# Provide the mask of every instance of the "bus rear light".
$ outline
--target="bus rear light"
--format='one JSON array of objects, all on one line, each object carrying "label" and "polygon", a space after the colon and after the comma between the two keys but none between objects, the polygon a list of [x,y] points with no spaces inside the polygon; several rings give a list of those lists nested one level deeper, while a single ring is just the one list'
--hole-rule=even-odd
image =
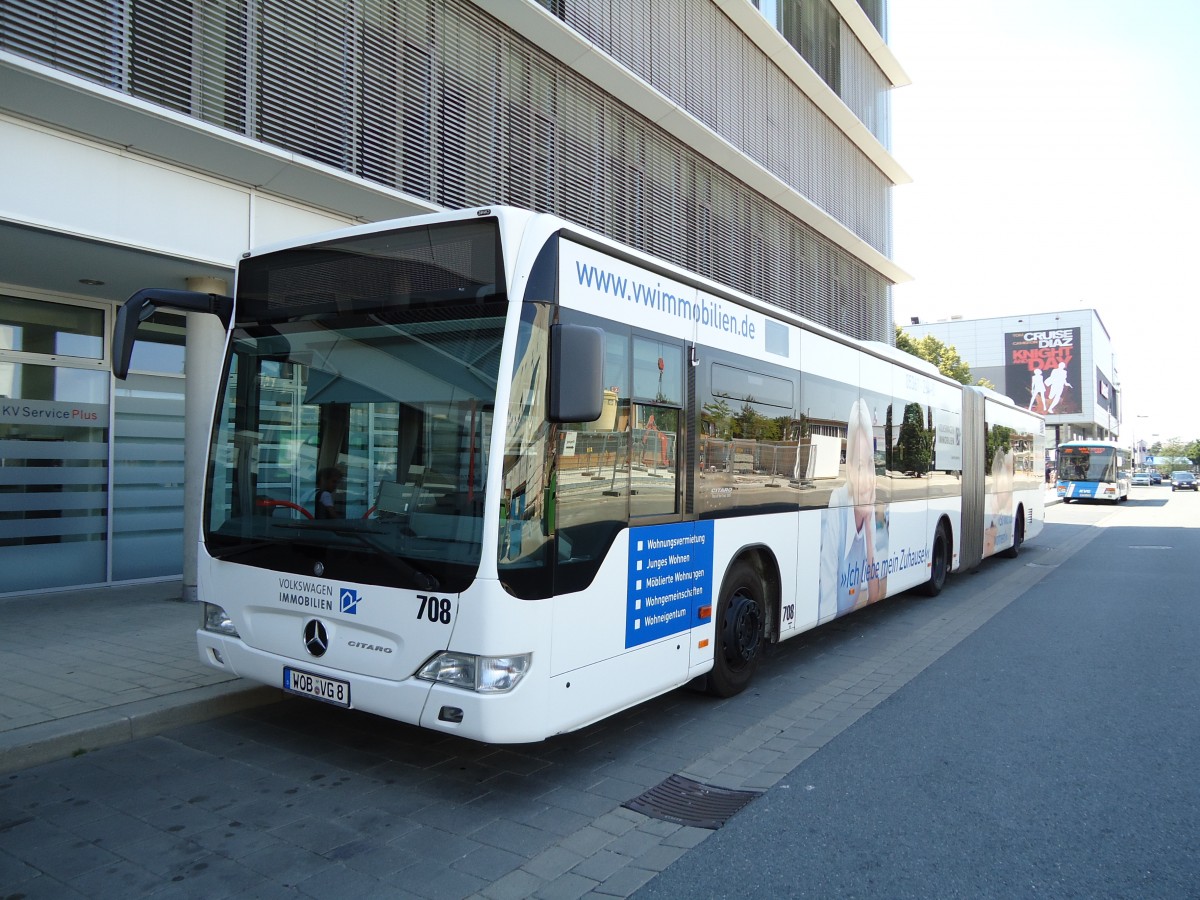
[{"label": "bus rear light", "polygon": [[421,668],[417,674],[418,678],[482,693],[505,693],[515,688],[528,670],[532,654],[522,654],[499,657],[490,657],[446,651],[438,654]]},{"label": "bus rear light", "polygon": [[203,630],[238,638],[239,634],[231,619],[224,609],[214,604],[202,603],[202,624]]}]

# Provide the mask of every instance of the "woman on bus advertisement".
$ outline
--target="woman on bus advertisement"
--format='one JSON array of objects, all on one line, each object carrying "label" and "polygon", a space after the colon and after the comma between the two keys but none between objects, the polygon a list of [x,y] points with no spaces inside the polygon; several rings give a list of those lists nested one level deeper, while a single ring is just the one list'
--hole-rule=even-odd
[{"label": "woman on bus advertisement", "polygon": [[1009,448],[1003,446],[996,449],[992,459],[990,473],[994,490],[985,495],[985,523],[983,557],[989,556],[998,550],[1011,546],[1013,531],[1014,503],[1013,488],[1015,475],[1014,470],[1014,455]]},{"label": "woman on bus advertisement", "polygon": [[819,616],[821,620],[848,612],[858,607],[884,598],[887,587],[888,528],[888,505],[876,505],[876,482],[873,423],[866,401],[860,398],[853,404],[847,424],[845,483],[832,491],[828,508],[822,512],[821,563],[819,589]]}]

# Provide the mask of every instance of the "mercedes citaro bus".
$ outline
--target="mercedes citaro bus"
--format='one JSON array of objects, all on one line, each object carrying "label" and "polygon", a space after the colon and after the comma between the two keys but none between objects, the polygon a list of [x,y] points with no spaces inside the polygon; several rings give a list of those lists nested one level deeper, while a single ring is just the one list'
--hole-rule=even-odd
[{"label": "mercedes citaro bus", "polygon": [[902,590],[940,591],[950,572],[969,569],[991,554],[1013,554],[1042,528],[1044,420],[997,395],[950,381],[926,363],[883,344],[859,342],[550,215],[496,206],[366,225],[252,251],[237,263],[234,297],[141,290],[118,313],[113,370],[124,378],[138,322],[160,307],[211,312],[227,327],[227,343],[213,417],[198,555],[199,653],[210,666],[305,697],[487,742],[526,742],[569,731],[692,681],[723,697],[740,692],[756,673],[766,647]]}]

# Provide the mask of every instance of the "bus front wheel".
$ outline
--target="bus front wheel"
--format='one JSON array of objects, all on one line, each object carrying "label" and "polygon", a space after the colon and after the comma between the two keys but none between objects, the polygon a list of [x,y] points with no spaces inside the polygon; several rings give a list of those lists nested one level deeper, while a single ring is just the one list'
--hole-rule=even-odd
[{"label": "bus front wheel", "polygon": [[763,653],[766,637],[767,607],[765,588],[762,579],[754,566],[743,560],[734,565],[727,576],[718,605],[716,620],[716,641],[714,665],[707,682],[708,692],[719,697],[729,697],[740,693],[751,681],[757,669]]},{"label": "bus front wheel", "polygon": [[934,597],[940,594],[946,582],[949,566],[949,542],[945,528],[939,526],[934,537],[930,560],[930,577],[923,587],[926,596]]}]

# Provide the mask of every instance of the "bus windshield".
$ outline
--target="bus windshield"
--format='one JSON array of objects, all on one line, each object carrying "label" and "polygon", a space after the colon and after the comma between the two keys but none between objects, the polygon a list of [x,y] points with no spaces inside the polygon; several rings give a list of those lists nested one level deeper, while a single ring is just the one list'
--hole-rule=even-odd
[{"label": "bus windshield", "polygon": [[1063,447],[1058,460],[1058,481],[1087,482],[1110,482],[1116,479],[1117,472],[1114,463],[1116,452],[1115,448],[1102,446]]},{"label": "bus windshield", "polygon": [[506,303],[495,222],[484,220],[445,227],[394,231],[256,257],[243,263],[239,273],[236,319],[210,456],[205,519],[205,542],[213,557],[286,572],[428,590],[459,591],[471,582],[481,555],[482,505]]}]

